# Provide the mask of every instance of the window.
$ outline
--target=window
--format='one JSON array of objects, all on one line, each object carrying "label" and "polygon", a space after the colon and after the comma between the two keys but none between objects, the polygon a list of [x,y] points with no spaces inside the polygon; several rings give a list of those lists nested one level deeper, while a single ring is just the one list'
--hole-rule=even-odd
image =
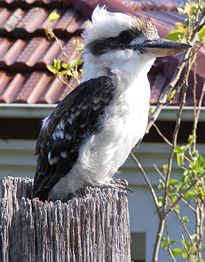
[{"label": "window", "polygon": [[131,233],[131,257],[133,262],[145,262],[145,233]]}]

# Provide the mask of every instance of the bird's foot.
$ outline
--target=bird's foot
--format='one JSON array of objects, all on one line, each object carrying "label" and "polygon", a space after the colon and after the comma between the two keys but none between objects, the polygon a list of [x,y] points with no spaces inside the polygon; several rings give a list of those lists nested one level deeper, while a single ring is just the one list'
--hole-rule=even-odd
[{"label": "bird's foot", "polygon": [[132,192],[132,189],[128,187],[128,181],[125,179],[121,179],[117,178],[119,179],[114,179],[110,182],[113,184],[117,187],[120,188],[128,190],[131,192]]},{"label": "bird's foot", "polygon": [[66,202],[71,199],[75,197],[81,197],[86,195],[86,188],[90,187],[95,188],[106,188],[110,187],[115,188],[119,188],[124,190],[128,190],[132,192],[132,190],[128,187],[128,183],[127,180],[123,179],[114,179],[107,183],[97,183],[87,184],[83,187],[79,189],[75,192],[73,193],[69,193],[62,201],[62,202]]},{"label": "bird's foot", "polygon": [[128,181],[125,179],[121,179],[117,178],[119,179],[114,179],[110,182],[118,185],[121,185],[125,187],[129,186],[128,185]]}]

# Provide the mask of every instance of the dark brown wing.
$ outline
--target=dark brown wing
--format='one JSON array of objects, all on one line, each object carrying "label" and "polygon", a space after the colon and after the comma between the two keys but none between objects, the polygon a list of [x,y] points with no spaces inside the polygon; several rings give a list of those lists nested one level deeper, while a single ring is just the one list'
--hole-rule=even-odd
[{"label": "dark brown wing", "polygon": [[81,146],[91,135],[100,131],[102,127],[104,111],[105,107],[108,106],[113,98],[115,86],[112,79],[108,77],[103,76],[82,83],[61,102],[47,119],[40,133],[36,147],[37,160],[38,164],[34,181],[34,196],[43,200],[47,199],[48,194],[51,188],[56,184],[59,179],[68,174],[77,160]]}]

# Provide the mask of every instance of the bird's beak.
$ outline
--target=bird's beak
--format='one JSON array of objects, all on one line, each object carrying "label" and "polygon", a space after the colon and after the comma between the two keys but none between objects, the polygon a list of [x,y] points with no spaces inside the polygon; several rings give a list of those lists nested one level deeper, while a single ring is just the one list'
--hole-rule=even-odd
[{"label": "bird's beak", "polygon": [[[157,57],[161,57],[173,55],[177,53],[192,47],[190,44],[181,43],[173,41],[163,39],[159,38],[161,39],[153,40],[145,40],[140,46],[140,51],[143,53],[149,54],[154,56]],[[136,47],[135,47],[136,49],[138,48]]]}]

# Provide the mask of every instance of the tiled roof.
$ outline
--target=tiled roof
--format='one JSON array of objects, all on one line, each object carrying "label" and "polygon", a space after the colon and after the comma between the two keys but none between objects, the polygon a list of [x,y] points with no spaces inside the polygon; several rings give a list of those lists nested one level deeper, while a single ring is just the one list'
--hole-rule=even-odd
[{"label": "tiled roof", "polygon": [[156,0],[158,1],[152,0],[125,0],[122,2],[126,5],[133,6],[131,7],[135,10],[151,10],[168,11],[176,11],[177,6],[180,4],[179,1],[167,0]]},{"label": "tiled roof", "polygon": [[65,87],[65,85],[48,72],[46,65],[53,63],[54,58],[64,60],[59,46],[55,41],[51,41],[46,38],[45,29],[49,22],[49,14],[55,10],[60,16],[59,20],[53,22],[53,31],[60,39],[61,44],[64,46],[64,50],[69,58],[72,59],[75,57],[75,50],[73,44],[73,39],[77,37],[79,38],[86,20],[77,10],[73,8],[71,1],[50,1],[46,0],[36,1],[29,0],[23,1],[16,1],[8,0],[6,1],[0,1],[0,92],[0,103],[55,103],[64,98],[67,92],[68,92],[77,85],[71,79],[69,82],[69,87]]},{"label": "tiled roof", "polygon": [[[52,63],[54,58],[63,59],[59,46],[53,41],[48,40],[45,35],[44,29],[48,23],[48,17],[51,12],[55,10],[60,15],[60,19],[53,23],[53,30],[60,39],[65,51],[70,59],[75,58],[75,53],[73,45],[73,39],[80,36],[86,20],[85,15],[89,16],[96,4],[100,2],[106,4],[112,11],[128,11],[139,15],[150,16],[158,27],[160,34],[163,35],[174,27],[175,22],[183,19],[173,10],[176,8],[172,0],[159,1],[156,9],[150,6],[156,6],[156,1],[152,1],[142,0],[137,2],[142,6],[137,9],[128,5],[126,6],[119,0],[107,1],[87,0],[89,1],[77,0],[64,0],[27,0],[23,1],[5,0],[0,0],[0,103],[55,103],[64,98],[67,93],[78,84],[71,79],[67,88],[47,70],[46,65]],[[149,74],[149,79],[152,87],[151,94],[151,103],[155,104],[163,89],[167,84],[173,74],[179,58],[160,58],[155,64]],[[204,63],[205,52],[203,50],[199,59],[200,63]],[[199,67],[199,76],[204,77],[204,72],[203,67]],[[190,97],[187,104],[192,104],[192,94],[190,88]],[[176,98],[173,104],[177,104],[178,100]],[[165,3],[171,3],[166,6]]]},{"label": "tiled roof", "polygon": [[21,8],[15,8],[10,9],[10,4],[6,7],[0,7],[0,33],[5,36],[12,37],[26,37],[33,36],[30,34],[41,36],[45,36],[44,29],[49,21],[48,17],[51,12],[55,10],[60,15],[60,19],[53,23],[54,25],[54,32],[59,35],[63,33],[63,37],[69,36],[70,34],[74,34],[79,33],[78,31],[82,29],[82,25],[85,19],[71,7],[68,7],[64,9],[55,9],[57,8],[50,9],[46,9],[46,6],[42,7],[35,7],[31,6],[25,9]]}]

